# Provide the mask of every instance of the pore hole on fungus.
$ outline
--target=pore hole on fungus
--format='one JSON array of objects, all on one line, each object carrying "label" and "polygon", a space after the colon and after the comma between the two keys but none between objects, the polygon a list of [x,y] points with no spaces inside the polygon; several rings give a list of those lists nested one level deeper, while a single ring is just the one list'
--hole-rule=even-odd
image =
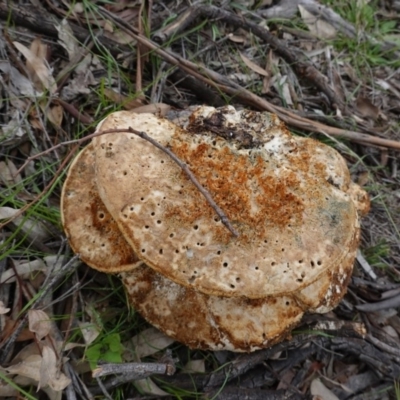
[{"label": "pore hole on fungus", "polygon": [[105,214],[101,212],[100,212],[98,216],[100,218],[98,219],[103,219],[105,216]]},{"label": "pore hole on fungus", "polygon": [[317,265],[320,265],[318,266],[322,265],[322,261],[320,260],[318,260],[317,263]]},{"label": "pore hole on fungus", "polygon": [[228,265],[227,261],[226,263],[225,261],[223,264],[223,267],[227,267]]},{"label": "pore hole on fungus", "polygon": [[146,224],[145,229],[149,229],[149,226],[147,225]]}]

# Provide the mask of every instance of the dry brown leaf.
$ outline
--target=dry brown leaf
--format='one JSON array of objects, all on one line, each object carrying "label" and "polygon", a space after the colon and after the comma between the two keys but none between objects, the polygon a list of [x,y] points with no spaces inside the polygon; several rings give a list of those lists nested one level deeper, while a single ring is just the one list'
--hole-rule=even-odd
[{"label": "dry brown leaf", "polygon": [[192,360],[188,361],[186,365],[182,368],[181,372],[190,373],[204,373],[206,372],[205,363],[205,359],[200,359],[198,360]]},{"label": "dry brown leaf", "polygon": [[[1,330],[0,338],[6,338],[10,335],[11,335],[14,330],[17,323],[18,322],[14,320],[7,317],[5,321],[5,324],[2,331]],[[26,328],[24,328],[17,337],[16,340],[17,342],[21,342],[35,339],[35,335]]]},{"label": "dry brown leaf", "polygon": [[21,361],[4,369],[9,373],[16,374],[31,379],[38,383],[38,390],[48,385],[52,389],[55,391],[63,391],[69,384],[71,380],[62,373],[58,371],[57,364],[57,358],[53,350],[47,346],[43,346],[42,353],[43,357],[38,354],[32,354],[28,355]]},{"label": "dry brown leaf", "polygon": [[50,333],[51,327],[51,322],[48,316],[44,311],[40,310],[28,310],[29,331],[34,332],[38,340],[42,339]]},{"label": "dry brown leaf", "polygon": [[11,363],[9,364],[14,365],[15,365],[25,360],[29,357],[33,355],[39,355],[40,357],[40,351],[37,344],[38,343],[32,342],[31,343],[24,346],[22,348],[13,359]]},{"label": "dry brown leaf", "polygon": [[42,387],[48,386],[50,382],[57,374],[57,358],[55,352],[49,347],[45,345],[42,349],[42,361],[40,365],[40,377],[38,385],[38,391]]},{"label": "dry brown leaf", "polygon": [[40,379],[39,383],[38,388],[48,386],[55,391],[60,392],[64,390],[71,382],[69,378],[58,370],[57,361],[57,357],[53,349],[48,346],[43,346],[42,353],[42,361],[40,367]]},{"label": "dry brown leaf", "polygon": [[370,178],[369,172],[365,171],[363,172],[362,172],[358,175],[356,183],[361,187],[363,187],[369,182]]},{"label": "dry brown leaf", "polygon": [[17,184],[22,182],[22,178],[20,174],[17,174],[17,169],[14,164],[11,160],[7,160],[5,161],[1,161],[0,164],[0,182],[1,182],[6,186]]},{"label": "dry brown leaf", "polygon": [[34,88],[31,81],[26,77],[19,72],[18,69],[13,66],[6,60],[0,62],[0,71],[4,74],[8,75],[8,82],[13,88],[16,94],[28,97],[34,97],[39,96],[37,92]]},{"label": "dry brown leaf", "polygon": [[252,61],[243,54],[241,53],[239,53],[242,60],[246,65],[248,67],[252,70],[260,75],[265,76],[269,76],[270,74],[261,67]]},{"label": "dry brown leaf", "polygon": [[110,100],[122,106],[124,109],[129,110],[137,109],[137,108],[142,106],[145,105],[145,100],[144,96],[141,96],[134,99],[131,99],[113,90],[114,89],[105,88],[104,91],[104,95]]},{"label": "dry brown leaf", "polygon": [[23,54],[30,66],[34,74],[38,79],[41,83],[43,88],[47,89],[53,95],[58,88],[49,68],[46,63],[44,58],[41,58],[35,54],[29,49],[20,43],[15,41],[13,43],[16,48]]},{"label": "dry brown leaf", "polygon": [[80,51],[79,45],[78,45],[71,28],[68,22],[65,18],[61,23],[55,26],[58,32],[58,39],[59,37],[58,43],[67,51],[69,60],[72,60],[76,54]]},{"label": "dry brown leaf", "polygon": [[292,381],[295,376],[295,372],[293,369],[289,369],[283,373],[280,377],[279,383],[276,389],[277,390],[286,390],[291,387],[291,385]]},{"label": "dry brown leaf", "polygon": [[269,93],[271,84],[271,79],[273,74],[272,69],[273,65],[277,63],[279,63],[279,61],[278,57],[275,57],[271,49],[268,54],[266,63],[265,70],[268,74],[268,75],[263,77],[262,94],[266,94]]},{"label": "dry brown leaf", "polygon": [[34,381],[39,382],[40,376],[40,367],[42,358],[39,354],[34,354],[28,356],[22,361],[14,365],[7,367],[6,369],[8,373],[16,374],[33,379]]},{"label": "dry brown leaf", "polygon": [[2,315],[8,313],[10,310],[10,308],[6,308],[3,302],[4,301],[0,301],[0,315]]},{"label": "dry brown leaf", "polygon": [[87,345],[91,344],[99,335],[101,331],[94,323],[88,322],[78,322],[79,327],[83,336],[86,345]]},{"label": "dry brown leaf", "polygon": [[129,44],[135,42],[135,40],[129,33],[119,30],[113,32],[104,31],[104,36],[111,39],[116,42],[120,44]]},{"label": "dry brown leaf", "polygon": [[323,39],[330,39],[335,37],[337,32],[335,28],[331,25],[322,19],[318,16],[315,16],[304,8],[302,5],[298,5],[299,10],[304,23],[306,24],[312,34],[317,37]]},{"label": "dry brown leaf", "polygon": [[273,77],[272,81],[272,84],[275,89],[280,95],[287,105],[293,105],[293,101],[291,95],[287,75],[283,76],[282,77],[280,73],[278,73]]},{"label": "dry brown leaf", "polygon": [[134,386],[140,391],[146,394],[148,394],[158,396],[169,396],[170,394],[164,391],[157,386],[150,378],[145,378],[147,379],[137,380],[133,381]]},{"label": "dry brown leaf", "polygon": [[311,383],[310,390],[312,397],[313,395],[313,400],[339,400],[339,398],[321,382],[321,380],[317,378],[318,379],[314,379]]},{"label": "dry brown leaf", "polygon": [[167,104],[163,103],[152,103],[154,104],[150,104],[138,107],[131,110],[132,111],[136,113],[149,113],[157,115],[164,117],[171,109],[171,106]]},{"label": "dry brown leaf", "polygon": [[356,106],[361,115],[371,118],[375,121],[378,117],[380,112],[379,108],[374,105],[369,99],[362,96],[359,96],[356,101]]},{"label": "dry brown leaf", "polygon": [[388,325],[387,325],[382,328],[389,336],[390,336],[398,342],[399,342],[399,336],[396,330],[392,326]]},{"label": "dry brown leaf", "polygon": [[62,123],[63,117],[63,108],[59,103],[55,105],[47,108],[46,113],[46,115],[50,122],[57,127],[60,127]]},{"label": "dry brown leaf", "polygon": [[[1,380],[0,381],[0,398],[12,397],[13,398],[18,398],[18,394],[19,392],[12,386]],[[2,370],[0,367],[0,371]]]},{"label": "dry brown leaf", "polygon": [[341,77],[339,73],[336,68],[333,68],[332,71],[332,81],[335,92],[339,97],[342,101],[345,101],[346,95],[345,97],[344,87]]},{"label": "dry brown leaf", "polygon": [[229,34],[228,35],[228,39],[233,42],[235,43],[239,43],[243,44],[245,42],[245,38],[241,36],[235,35],[231,33]]},{"label": "dry brown leaf", "polygon": [[[47,267],[42,259],[38,259],[28,262],[14,261],[15,265],[14,269],[11,268],[4,271],[0,276],[0,284],[7,283],[11,283],[16,281],[16,274],[23,279],[27,277],[32,273],[36,271],[46,271]],[[0,219],[1,217],[1,207],[0,209]]]},{"label": "dry brown leaf", "polygon": [[19,143],[24,139],[25,133],[24,129],[22,129],[23,123],[23,119],[22,112],[18,109],[16,109],[11,112],[9,116],[11,118],[7,124],[2,127],[2,133],[0,130],[0,139],[3,145],[8,145],[12,144]]},{"label": "dry brown leaf", "polygon": [[[167,347],[175,341],[158,330],[154,328],[150,328],[143,331],[124,344],[127,349],[132,349],[137,358],[142,358],[154,354],[163,349]],[[127,351],[124,357],[125,361],[129,361],[133,359]]]},{"label": "dry brown leaf", "polygon": [[[42,42],[40,38],[35,38],[32,42],[30,46],[30,49],[33,54],[41,59],[45,60],[47,56],[47,45]],[[27,69],[31,68],[31,67],[30,63],[27,63]]]},{"label": "dry brown leaf", "polygon": [[[13,224],[20,226],[22,233],[26,234],[28,239],[36,242],[40,241],[41,242],[46,241],[50,237],[50,233],[46,230],[43,224],[33,218],[26,218],[23,216],[19,216],[13,219]],[[15,209],[8,207],[0,207],[0,220],[4,219],[6,220],[10,218],[14,217],[15,214],[19,213],[19,209]]]}]

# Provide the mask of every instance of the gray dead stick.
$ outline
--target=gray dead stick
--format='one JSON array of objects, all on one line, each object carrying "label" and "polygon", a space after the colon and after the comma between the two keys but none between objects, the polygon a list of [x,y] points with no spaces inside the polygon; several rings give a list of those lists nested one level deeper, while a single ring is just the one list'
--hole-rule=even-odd
[{"label": "gray dead stick", "polygon": [[381,310],[392,308],[400,307],[400,293],[399,295],[389,298],[379,302],[373,303],[367,303],[354,306],[357,310],[365,312],[375,312]]},{"label": "gray dead stick", "polygon": [[100,366],[93,370],[92,375],[95,378],[110,375],[117,375],[119,374],[129,376],[130,380],[137,380],[144,379],[150,376],[155,374],[162,375],[172,375],[175,371],[175,367],[173,362],[167,362],[161,363],[155,363],[139,362],[119,364],[117,363],[112,363],[100,365]]}]

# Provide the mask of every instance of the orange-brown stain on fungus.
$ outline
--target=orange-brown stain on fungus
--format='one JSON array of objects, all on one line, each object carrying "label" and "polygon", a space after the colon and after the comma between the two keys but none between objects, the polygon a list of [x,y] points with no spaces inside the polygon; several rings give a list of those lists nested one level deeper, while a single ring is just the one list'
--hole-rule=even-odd
[{"label": "orange-brown stain on fungus", "polygon": [[[172,150],[181,160],[189,165],[191,170],[198,180],[210,193],[213,199],[222,209],[239,230],[241,235],[238,240],[243,243],[265,237],[268,230],[271,226],[284,229],[291,222],[295,224],[301,222],[304,206],[301,199],[290,188],[299,188],[300,182],[292,170],[283,171],[279,177],[271,173],[265,174],[265,161],[260,155],[252,159],[245,155],[234,154],[228,146],[216,147],[204,142],[195,147],[191,147],[185,142],[177,140],[173,142]],[[216,213],[194,186],[189,183],[186,187],[188,199],[186,207],[179,207],[169,206],[167,217],[192,224],[200,217],[217,218]],[[216,226],[214,232],[216,239],[227,243],[231,238],[230,232],[222,226]],[[185,173],[181,171],[181,178],[190,182]]]}]

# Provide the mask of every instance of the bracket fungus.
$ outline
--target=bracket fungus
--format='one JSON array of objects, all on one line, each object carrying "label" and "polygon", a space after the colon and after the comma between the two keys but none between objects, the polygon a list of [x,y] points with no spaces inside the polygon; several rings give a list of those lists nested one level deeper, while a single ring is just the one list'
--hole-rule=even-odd
[{"label": "bracket fungus", "polygon": [[[352,270],[360,233],[359,217],[369,211],[369,200],[365,192],[352,182],[344,159],[332,148],[311,139],[293,136],[275,115],[235,109],[229,106],[218,109],[203,106],[175,118],[174,122],[151,114],[137,114],[122,111],[111,114],[98,125],[97,132],[116,129],[128,131],[96,136],[72,164],[62,194],[63,225],[72,247],[88,265],[105,272],[120,272],[132,304],[148,321],[169,335],[191,347],[217,350],[252,351],[281,341],[300,320],[305,312],[325,313],[335,307],[344,295]],[[208,192],[215,203],[224,212],[238,236],[228,230],[208,199],[201,194],[188,175],[166,152],[134,133],[133,129],[142,131],[179,158]]]}]

